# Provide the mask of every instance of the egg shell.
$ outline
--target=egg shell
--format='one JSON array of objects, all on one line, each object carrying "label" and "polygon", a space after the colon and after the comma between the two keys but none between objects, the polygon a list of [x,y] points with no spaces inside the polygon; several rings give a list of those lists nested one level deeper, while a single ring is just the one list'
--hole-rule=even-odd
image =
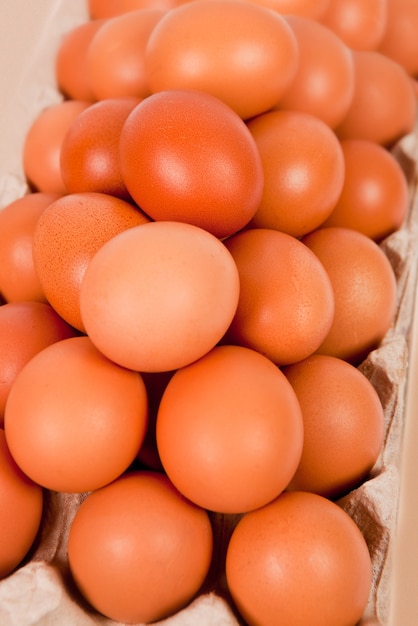
[{"label": "egg shell", "polygon": [[16,199],[2,209],[0,213],[0,292],[7,302],[31,300],[45,302],[47,301],[34,266],[33,253],[33,236],[38,219],[47,206],[60,197],[58,194],[36,192],[27,194]]},{"label": "egg shell", "polygon": [[23,147],[23,166],[25,175],[32,190],[50,193],[56,193],[60,195],[67,193],[62,178],[60,164],[60,156],[61,144],[70,125],[78,114],[89,106],[92,102],[81,100],[64,100],[64,101],[49,105],[42,109],[32,123],[26,134]]},{"label": "egg shell", "polygon": [[275,623],[282,623],[288,626],[328,626],[357,624],[366,606],[371,584],[371,565],[368,547],[357,525],[338,505],[319,495],[303,492],[283,493],[273,502],[244,516],[235,528],[229,544],[226,561],[226,574],[229,588],[236,606],[248,626],[268,626]]},{"label": "egg shell", "polygon": [[27,362],[41,350],[57,341],[75,336],[79,333],[70,325],[62,319],[48,303],[32,301],[20,301],[3,304],[0,308],[0,426],[3,426],[5,406],[11,388],[18,374]]},{"label": "egg shell", "polygon": [[149,37],[146,53],[145,64],[152,93],[169,89],[195,89],[210,93],[226,103],[243,118],[247,119],[270,109],[283,95],[295,75],[298,61],[298,48],[294,34],[281,14],[258,4],[233,0],[204,0],[197,2],[187,2],[171,10],[160,20]]},{"label": "egg shell", "polygon": [[366,357],[369,352],[377,348],[393,322],[397,303],[397,287],[395,274],[388,258],[378,244],[362,233],[348,228],[338,227],[322,227],[304,237],[302,241],[317,257],[327,272],[333,288],[335,308],[333,321],[328,333],[315,352],[338,357],[357,365]]},{"label": "egg shell", "polygon": [[13,571],[22,561],[26,557],[36,538],[40,527],[43,509],[43,492],[41,487],[29,479],[20,469],[15,462],[7,445],[4,429],[0,428],[0,506],[2,513],[0,523],[0,579],[10,575]]},{"label": "egg shell", "polygon": [[102,355],[85,335],[56,342],[35,355],[21,370],[15,380],[7,400],[4,424],[7,442],[12,455],[18,465],[33,481],[50,490],[74,493],[89,491],[104,486],[122,474],[134,460],[145,436],[148,413],[148,404],[145,386],[140,374],[120,367]]},{"label": "egg shell", "polygon": [[334,316],[334,294],[328,274],[316,255],[298,239],[288,234],[272,229],[255,228],[242,231],[224,241],[225,245],[231,254],[238,269],[240,284],[240,291],[237,309],[223,341],[251,348],[266,356],[278,365],[285,365],[305,358],[317,350],[329,332]]},{"label": "egg shell", "polygon": [[188,364],[204,355],[218,343],[228,327],[236,310],[239,294],[239,278],[236,266],[229,252],[221,241],[208,232],[194,225],[177,222],[158,221],[144,224],[124,231],[103,245],[90,261],[81,284],[80,301],[81,316],[87,333],[99,350],[120,365],[143,372],[171,371]]},{"label": "egg shell", "polygon": [[222,345],[216,347],[197,361],[175,372],[165,389],[158,409],[156,427],[157,446],[163,467],[172,482],[184,495],[197,504],[209,510],[224,513],[239,513],[254,509],[274,499],[289,483],[299,462],[303,439],[302,415],[294,391],[280,370],[268,359],[256,351],[239,346]]},{"label": "egg shell", "polygon": [[377,392],[371,383],[361,371],[344,360],[325,355],[313,355],[302,361],[286,367],[282,370],[295,392],[301,407],[304,427],[304,443],[300,462],[287,490],[309,491],[334,499],[341,497],[357,487],[369,477],[383,447],[385,427],[383,407]]},{"label": "egg shell", "polygon": [[168,616],[182,608],[191,601],[203,583],[208,572],[212,557],[213,535],[208,513],[183,498],[163,474],[151,472],[132,472],[126,474],[109,485],[89,495],[77,511],[69,533],[68,546],[69,563],[74,581],[88,602],[104,615],[122,623],[148,623]]}]

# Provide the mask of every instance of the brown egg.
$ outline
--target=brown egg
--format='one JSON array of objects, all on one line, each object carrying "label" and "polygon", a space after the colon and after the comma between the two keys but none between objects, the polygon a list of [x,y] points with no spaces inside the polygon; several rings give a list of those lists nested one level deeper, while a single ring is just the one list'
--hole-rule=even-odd
[{"label": "brown egg", "polygon": [[32,301],[27,302],[12,302],[0,306],[0,426],[2,426],[6,402],[11,388],[19,372],[28,361],[45,347],[57,341],[76,335],[77,331],[66,323],[52,308],[49,304]]},{"label": "brown egg", "polygon": [[[377,49],[388,27],[388,0],[347,0],[330,0],[328,8],[321,18],[321,22],[336,33],[344,42],[349,47],[356,50],[370,50]],[[398,0],[393,1],[398,4]]]},{"label": "brown egg", "polygon": [[301,461],[286,490],[313,492],[333,499],[345,495],[364,481],[377,460],[383,445],[385,429],[383,408],[375,388],[361,371],[342,359],[325,355],[313,355],[302,361],[284,368],[283,372],[296,393],[302,412],[304,431],[304,440]]},{"label": "brown egg", "polygon": [[394,319],[397,301],[396,278],[389,260],[377,243],[362,233],[351,229],[339,227],[323,227],[307,235],[301,240],[317,257],[328,274],[334,292],[335,308],[334,317],[330,330],[316,352],[338,357],[357,365],[368,353],[379,345]]},{"label": "brown egg", "polygon": [[299,240],[278,230],[262,229],[243,230],[225,241],[225,245],[232,255],[238,269],[240,281],[240,292],[237,310],[225,338],[226,342],[245,346],[261,352],[278,365],[293,363],[307,357],[319,347],[330,330],[334,313],[334,296],[330,280],[324,268],[316,256]]},{"label": "brown egg", "polygon": [[285,489],[292,477],[300,460],[303,438],[302,414],[295,393],[283,374],[270,360],[254,350],[239,346],[223,345],[216,347],[200,359],[175,372],[164,391],[157,414],[156,432],[158,449],[163,466],[169,478],[184,496],[206,509],[222,513],[240,513],[257,508],[272,500]]},{"label": "brown egg", "polygon": [[119,139],[122,128],[127,117],[141,100],[136,98],[109,98],[95,103],[79,114],[70,126],[61,146],[60,163],[62,177],[68,193],[89,192],[99,192],[109,194],[127,200],[132,199],[122,178],[119,163]]},{"label": "brown egg", "polygon": [[185,607],[198,592],[207,575],[212,558],[213,536],[209,517],[206,511],[194,505],[181,496],[165,476],[151,472],[134,472],[126,474],[109,485],[90,494],[77,511],[70,530],[68,545],[69,564],[74,581],[87,602],[106,617],[124,623],[148,623],[164,618]]},{"label": "brown egg", "polygon": [[95,96],[99,100],[110,98],[133,97],[144,98],[151,94],[147,73],[145,67],[145,51],[150,33],[166,11],[156,8],[145,8],[110,18],[104,23],[92,39],[87,53],[86,66],[87,79]]},{"label": "brown egg", "polygon": [[233,0],[202,0],[198,2],[187,2],[167,12],[153,29],[147,44],[145,64],[152,93],[173,89],[188,89],[199,90],[212,94],[226,103],[245,120],[270,109],[281,97],[290,84],[297,70],[298,54],[297,42],[292,30],[282,15],[263,6],[248,2],[237,2]]},{"label": "brown egg", "polygon": [[78,336],[55,342],[37,353],[18,373],[9,394],[5,408],[4,427],[10,452],[21,470],[34,481],[47,489],[62,492],[84,492],[99,488],[119,477],[133,462],[145,436],[148,411],[147,396],[144,383],[139,373],[118,366],[101,354],[87,336]]},{"label": "brown egg", "polygon": [[74,100],[79,100],[94,101],[95,97],[92,91],[86,68],[86,56],[88,48],[93,37],[104,21],[99,19],[84,22],[73,28],[65,34],[61,41],[55,57],[55,73],[58,87],[65,97]]},{"label": "brown egg", "polygon": [[332,130],[324,121],[310,114],[299,111],[275,110],[260,115],[247,123],[261,157],[264,176],[263,194],[257,210],[250,223],[252,227],[276,229],[298,238],[320,226],[333,210],[341,193],[344,182],[344,159],[340,143]]},{"label": "brown egg", "polygon": [[25,174],[34,191],[62,194],[67,193],[62,178],[60,164],[60,152],[63,139],[70,125],[77,115],[88,107],[91,103],[87,101],[73,100],[67,100],[47,107],[35,118],[26,135],[23,150],[23,164]]},{"label": "brown egg", "polygon": [[40,527],[43,505],[43,495],[42,488],[24,475],[11,456],[6,440],[4,430],[0,428],[0,508],[1,512],[0,523],[0,580],[10,574],[22,561],[29,551],[35,540]]},{"label": "brown egg", "polygon": [[405,69],[394,60],[377,51],[352,51],[355,73],[355,81],[354,94],[351,104],[344,118],[335,130],[339,139],[364,139],[377,142],[387,147],[391,146],[404,135],[412,131],[414,127],[417,113],[417,97],[411,80]]},{"label": "brown egg", "polygon": [[418,77],[418,40],[417,36],[418,24],[418,3],[414,0],[387,0],[387,5],[388,17],[387,24],[384,35],[379,47],[379,51],[385,55],[391,58],[402,66],[408,73],[411,77]]},{"label": "brown egg", "polygon": [[286,20],[295,36],[298,48],[298,64],[296,73],[291,83],[277,103],[276,108],[298,111],[312,114],[333,128],[337,126],[345,116],[350,106],[353,97],[355,76],[352,55],[350,50],[342,40],[331,30],[319,22],[302,16],[287,15]]},{"label": "brown egg", "polygon": [[39,219],[34,233],[33,246],[34,264],[47,299],[54,308],[66,321],[83,332],[84,326],[80,314],[79,296],[82,279],[88,263],[98,249],[116,234],[126,229],[150,221],[139,209],[130,203],[110,195],[93,192],[65,195],[48,206]]},{"label": "brown egg", "polygon": [[390,151],[374,141],[355,139],[347,139],[340,142],[343,154],[345,167],[345,175],[342,190],[334,209],[325,221],[322,226],[337,226],[355,229],[368,236],[378,242],[401,227],[407,214],[409,205],[409,193],[407,179],[399,163]]},{"label": "brown egg", "polygon": [[0,293],[7,302],[31,300],[45,302],[46,298],[35,270],[32,251],[34,230],[38,219],[47,206],[61,196],[57,194],[38,192],[27,194],[4,207],[0,213]]},{"label": "brown egg", "polygon": [[244,516],[234,530],[227,550],[226,567],[227,583],[236,607],[248,626],[270,626],[275,623],[287,626],[333,626],[340,625],[355,626],[365,610],[371,587],[371,562],[367,545],[356,523],[335,503],[319,495],[305,492],[294,492],[281,494],[275,501]]}]

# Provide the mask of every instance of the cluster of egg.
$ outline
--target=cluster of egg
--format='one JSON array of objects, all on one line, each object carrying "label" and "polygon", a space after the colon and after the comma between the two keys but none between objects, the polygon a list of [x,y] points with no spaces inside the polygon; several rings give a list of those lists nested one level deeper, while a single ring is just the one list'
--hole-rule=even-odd
[{"label": "cluster of egg", "polygon": [[121,1],[89,0],[90,20],[68,31],[56,54],[56,79],[64,100],[43,110],[28,132],[22,157],[30,192],[2,209],[0,216],[0,313],[1,505],[0,576],[9,576],[29,552],[41,525],[44,491],[87,494],[75,516],[68,539],[69,569],[78,590],[99,613],[124,623],[150,622],[169,616],[188,604],[207,583],[216,550],[212,513],[237,518],[223,564],[229,596],[241,619],[251,625],[354,626],[364,611],[371,589],[371,563],[367,545],[358,527],[337,501],[368,478],[384,442],[384,415],[377,391],[356,366],[381,342],[393,322],[398,300],[395,274],[379,243],[405,223],[409,204],[408,184],[390,148],[414,129],[417,111],[418,11],[413,1],[305,0],[129,0]]}]

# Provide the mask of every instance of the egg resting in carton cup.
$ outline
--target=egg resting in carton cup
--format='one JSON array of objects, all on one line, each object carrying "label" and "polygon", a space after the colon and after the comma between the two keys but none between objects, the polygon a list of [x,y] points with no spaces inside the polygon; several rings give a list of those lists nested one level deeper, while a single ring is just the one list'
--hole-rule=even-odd
[{"label": "egg resting in carton cup", "polygon": [[[359,626],[386,625],[389,614],[393,543],[396,530],[400,475],[400,465],[406,403],[411,327],[414,310],[418,257],[418,202],[417,185],[418,129],[405,137],[392,149],[407,177],[410,193],[410,206],[404,225],[380,244],[392,265],[397,281],[397,310],[392,325],[378,348],[371,352],[359,367],[376,389],[384,409],[385,437],[380,456],[366,481],[339,501],[340,506],[354,519],[366,540],[372,560],[372,584],[368,604]],[[116,625],[117,623],[97,613],[83,601],[72,582],[67,559],[67,540],[73,517],[86,494],[70,494],[50,492],[46,494],[45,511],[39,536],[23,564],[12,574],[0,582],[0,623],[4,626],[45,626],[55,624],[62,626]],[[28,191],[21,163],[24,138],[31,123],[44,107],[59,102],[62,98],[55,86],[53,59],[62,34],[88,19],[85,1],[62,0],[54,3],[48,2],[39,3],[39,10],[46,6],[46,14],[41,32],[37,33],[35,51],[31,50],[19,76],[10,92],[3,117],[5,145],[13,147],[0,155],[0,208],[5,206]],[[241,620],[230,607],[222,565],[230,536],[240,516],[211,514],[216,546],[212,567],[201,593],[184,609],[169,618],[154,623],[157,626],[239,626]]]}]

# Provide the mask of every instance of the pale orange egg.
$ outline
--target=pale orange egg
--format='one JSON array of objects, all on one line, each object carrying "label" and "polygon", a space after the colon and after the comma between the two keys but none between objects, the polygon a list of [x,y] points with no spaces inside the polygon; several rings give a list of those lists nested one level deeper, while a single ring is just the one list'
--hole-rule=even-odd
[{"label": "pale orange egg", "polygon": [[353,625],[358,623],[366,607],[371,588],[372,574],[370,554],[364,538],[355,522],[335,503],[319,495],[305,492],[295,492],[281,494],[274,502],[247,514],[238,522],[227,548],[226,565],[226,575],[228,587],[237,610],[248,626],[270,626],[275,623],[289,626],[320,626]]},{"label": "pale orange egg", "polygon": [[278,365],[293,363],[307,357],[319,348],[330,330],[334,314],[334,293],[327,273],[315,254],[299,240],[292,236],[276,230],[254,228],[242,231],[225,241],[225,245],[230,252],[237,266],[240,280],[240,292],[237,310],[223,341],[248,347],[265,355]]},{"label": "pale orange egg", "polygon": [[17,199],[2,209],[0,213],[0,292],[6,301],[24,301],[31,300],[45,302],[46,298],[34,266],[33,255],[33,238],[36,225],[39,218],[48,205],[59,198],[59,194],[40,192],[34,192]]},{"label": "pale orange egg", "polygon": [[163,467],[170,479],[183,495],[200,506],[221,513],[240,513],[255,509],[274,499],[290,482],[300,459],[303,438],[302,415],[294,391],[278,367],[260,353],[240,346],[223,345],[216,347],[202,358],[175,372],[164,391],[158,410],[156,430],[158,450]]},{"label": "pale orange egg", "polygon": [[81,317],[87,333],[99,350],[120,365],[144,372],[171,371],[188,364],[204,355],[220,341],[235,314],[239,293],[239,280],[237,268],[230,253],[221,241],[204,229],[187,223],[160,221],[151,222],[126,230],[105,243],[90,261],[81,284],[80,301]]},{"label": "pale orange egg", "polygon": [[56,342],[37,353],[19,372],[8,395],[5,412],[4,427],[10,452],[21,470],[35,482],[48,489],[61,492],[84,492],[99,488],[118,478],[133,462],[145,437],[148,413],[148,403],[145,385],[139,373],[118,366],[100,353],[88,337],[78,336]]},{"label": "pale orange egg", "polygon": [[371,350],[377,348],[393,322],[397,303],[397,284],[393,269],[388,258],[378,244],[366,235],[352,229],[340,227],[322,227],[304,237],[302,241],[317,257],[326,271],[332,284],[335,306],[334,317],[328,333],[316,352],[338,357],[355,364],[361,362]]},{"label": "pale orange egg", "polygon": [[125,623],[149,623],[169,616],[183,608],[194,598],[205,580],[211,563],[213,547],[213,533],[207,512],[186,500],[162,474],[150,472],[132,472],[126,474],[107,486],[90,494],[83,502],[77,511],[69,532],[68,547],[69,564],[73,580],[84,598],[90,606],[110,619]]}]

